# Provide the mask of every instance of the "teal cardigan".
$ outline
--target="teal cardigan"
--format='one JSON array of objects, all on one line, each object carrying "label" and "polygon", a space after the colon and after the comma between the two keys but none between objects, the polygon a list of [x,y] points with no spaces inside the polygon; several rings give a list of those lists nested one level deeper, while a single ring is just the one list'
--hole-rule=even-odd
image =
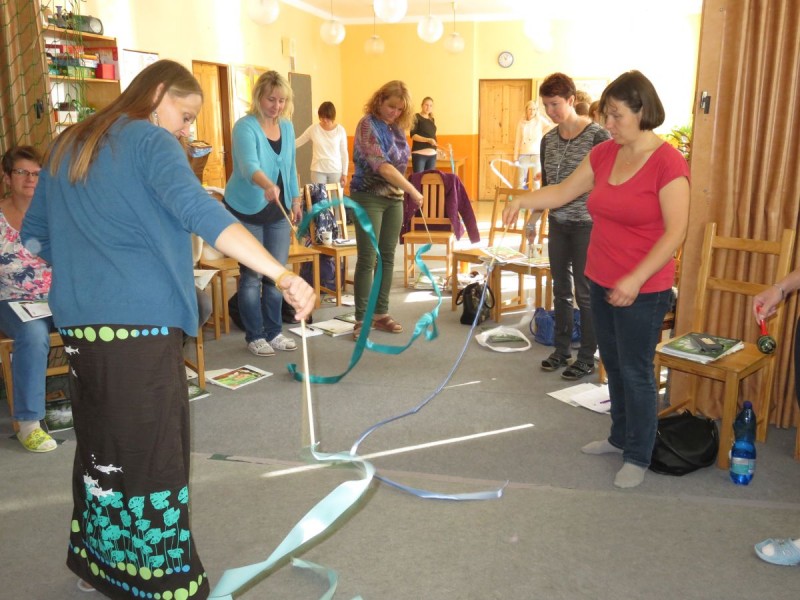
[{"label": "teal cardigan", "polygon": [[225,200],[237,212],[250,215],[257,213],[264,209],[267,203],[262,188],[252,183],[253,175],[258,171],[263,171],[272,182],[276,182],[280,173],[284,186],[281,192],[283,203],[287,209],[291,209],[292,199],[300,196],[295,160],[296,153],[294,128],[291,122],[283,118],[279,119],[281,135],[281,154],[275,154],[255,115],[247,115],[236,122],[232,131],[233,172],[227,184],[225,192]]}]

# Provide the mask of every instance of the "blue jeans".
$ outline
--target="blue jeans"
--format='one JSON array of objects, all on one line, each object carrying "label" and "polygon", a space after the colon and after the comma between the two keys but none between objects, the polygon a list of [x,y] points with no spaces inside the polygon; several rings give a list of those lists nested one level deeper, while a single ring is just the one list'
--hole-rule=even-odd
[{"label": "blue jeans", "polygon": [[[283,298],[281,293],[271,280],[241,264],[238,294],[238,301],[241,319],[245,329],[245,338],[248,343],[260,339],[271,340],[282,332],[282,319],[281,310]],[[242,223],[245,228],[254,236],[279,263],[287,264],[291,230],[287,221],[283,219],[269,224],[254,224]]]},{"label": "blue jeans", "polygon": [[550,217],[548,244],[554,298],[555,318],[555,351],[566,357],[571,357],[570,345],[573,326],[573,287],[574,289],[574,300],[581,312],[581,343],[577,359],[593,365],[597,344],[588,280],[584,274],[588,247],[592,229],[592,223],[567,222],[562,224]]},{"label": "blue jeans", "polygon": [[623,461],[645,468],[650,464],[657,428],[657,388],[654,372],[654,358],[655,348],[660,338],[663,319],[671,304],[672,290],[650,293],[640,293],[632,305],[625,307],[612,307],[605,299],[607,289],[590,281],[592,310],[594,314],[600,355],[607,372],[611,406],[611,431],[608,440],[612,445],[623,450]]},{"label": "blue jeans", "polygon": [[436,162],[437,158],[436,154],[426,155],[412,153],[411,157],[412,161],[412,172],[415,173],[428,170],[432,170],[436,168]]},{"label": "blue jeans", "polygon": [[[403,216],[403,202],[365,193],[352,192],[351,196],[366,212],[374,230],[381,256],[382,276],[374,314],[389,314],[389,295],[392,283],[395,251],[398,245]],[[377,264],[375,250],[368,236],[361,226],[360,222],[356,221],[357,259],[354,275],[355,317],[359,321],[363,321]]]},{"label": "blue jeans", "polygon": [[5,334],[14,339],[14,348],[12,364],[12,374],[14,386],[14,421],[30,421],[41,420],[45,415],[45,403],[46,371],[50,347],[49,334],[53,327],[53,322],[51,317],[22,322],[10,307],[8,301],[0,301],[0,328]]}]

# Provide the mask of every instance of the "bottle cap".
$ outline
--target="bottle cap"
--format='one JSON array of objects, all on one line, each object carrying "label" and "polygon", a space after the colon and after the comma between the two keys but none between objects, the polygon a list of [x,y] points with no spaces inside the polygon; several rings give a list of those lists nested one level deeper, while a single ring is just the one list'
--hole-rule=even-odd
[{"label": "bottle cap", "polygon": [[743,404],[743,408],[752,408],[752,403],[749,401],[745,401]]}]

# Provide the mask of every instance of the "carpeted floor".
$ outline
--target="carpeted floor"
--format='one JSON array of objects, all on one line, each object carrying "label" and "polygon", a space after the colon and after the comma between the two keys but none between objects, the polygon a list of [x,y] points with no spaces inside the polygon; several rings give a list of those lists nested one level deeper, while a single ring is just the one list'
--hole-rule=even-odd
[{"label": "carpeted floor", "polygon": [[[578,451],[584,443],[607,436],[609,417],[554,400],[547,393],[573,384],[537,367],[551,349],[537,344],[528,352],[505,354],[488,351],[470,340],[462,362],[443,391],[416,414],[377,429],[358,448],[361,455],[408,449],[371,458],[379,474],[410,486],[448,493],[475,492],[505,487],[500,499],[465,502],[422,500],[376,481],[364,501],[323,541],[305,551],[303,558],[335,569],[340,577],[336,598],[347,599],[360,595],[366,600],[469,599],[702,599],[797,598],[799,570],[766,565],[754,555],[752,544],[767,537],[800,536],[800,465],[791,459],[795,430],[770,430],[768,443],[758,446],[757,474],[749,487],[733,486],[725,472],[712,467],[677,479],[648,473],[641,487],[621,492],[611,484],[621,456],[585,456]],[[208,369],[250,364],[275,373],[269,378],[234,391],[210,386],[210,396],[193,402],[192,528],[213,586],[225,569],[264,561],[304,513],[339,484],[358,475],[350,468],[330,468],[280,472],[306,463],[300,458],[302,386],[285,371],[287,362],[303,363],[301,351],[261,359],[248,353],[241,332],[205,342]],[[0,418],[0,532],[1,598],[64,599],[83,597],[64,564],[71,507],[70,479],[74,440],[71,430],[58,434],[59,450],[42,456],[25,452],[13,437],[6,409]],[[431,342],[419,341],[397,357],[367,351],[356,368],[338,384],[312,386],[316,430],[323,452],[346,451],[373,424],[411,409],[431,395],[458,360],[469,328],[460,324],[445,295],[438,322],[440,336]],[[241,596],[245,598],[311,599],[320,597],[327,587],[320,577],[285,566]],[[391,313],[407,327],[405,335],[373,334],[378,343],[405,343],[417,317],[435,307],[431,293],[404,289],[396,272]],[[311,373],[330,376],[345,370],[355,345],[349,337],[317,336],[308,341]],[[314,314],[322,320],[353,309],[327,306]],[[469,439],[418,449],[406,448],[465,436]],[[479,437],[467,437],[506,429],[511,431]],[[503,324],[513,324],[519,316],[507,316]]]}]

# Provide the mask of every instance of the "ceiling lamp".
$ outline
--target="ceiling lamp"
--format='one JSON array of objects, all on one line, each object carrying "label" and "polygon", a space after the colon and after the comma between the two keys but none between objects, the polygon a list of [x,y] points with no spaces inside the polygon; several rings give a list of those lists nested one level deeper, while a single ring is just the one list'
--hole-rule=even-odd
[{"label": "ceiling lamp", "polygon": [[452,2],[453,16],[453,31],[445,40],[444,44],[447,51],[454,54],[462,52],[465,46],[465,40],[456,30],[456,22],[455,1]]},{"label": "ceiling lamp", "polygon": [[333,45],[338,45],[344,40],[346,33],[344,25],[339,21],[334,18],[333,11],[333,0],[331,0],[331,18],[320,26],[320,34],[323,41],[328,44]]},{"label": "ceiling lamp", "polygon": [[268,25],[276,21],[279,15],[280,10],[278,0],[246,0],[246,11],[249,17],[258,24]]},{"label": "ceiling lamp", "polygon": [[431,15],[431,0],[429,0],[429,14],[421,19],[418,24],[417,29],[418,36],[424,41],[428,43],[434,43],[439,40],[442,36],[444,29],[442,21],[437,17]]},{"label": "ceiling lamp", "polygon": [[385,45],[381,37],[376,34],[376,16],[374,11],[373,13],[373,34],[365,43],[364,49],[367,54],[374,55],[378,55],[384,53]]},{"label": "ceiling lamp", "polygon": [[383,21],[391,23],[399,22],[406,14],[408,6],[407,0],[374,0],[373,3],[374,14]]}]

